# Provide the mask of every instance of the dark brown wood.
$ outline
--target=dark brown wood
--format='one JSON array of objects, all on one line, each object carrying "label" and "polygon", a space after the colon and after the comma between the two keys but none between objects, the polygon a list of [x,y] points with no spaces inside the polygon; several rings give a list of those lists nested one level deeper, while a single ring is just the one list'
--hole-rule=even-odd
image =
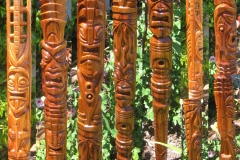
[{"label": "dark brown wood", "polygon": [[66,47],[67,43],[64,39],[64,30],[66,23],[66,15],[65,13],[66,9],[65,5],[67,0],[40,0],[41,4],[41,24],[43,35],[43,40],[41,41],[42,49],[42,58],[41,62],[42,74],[42,90],[46,97],[44,104],[45,127],[46,147],[46,159],[51,160],[55,159],[62,160],[66,160],[66,151],[67,121],[66,117],[67,105],[66,99],[67,85],[67,74],[68,64],[66,60]]},{"label": "dark brown wood", "polygon": [[[151,93],[153,97],[153,102],[152,102],[154,114],[154,133],[155,141],[167,143],[168,119],[169,102],[169,98],[171,94],[171,90],[170,69],[172,69],[172,41],[169,35],[172,29],[173,23],[173,0],[166,1],[162,1],[148,0],[149,22],[149,27],[153,34],[150,40],[150,67],[152,68],[153,72],[151,79]],[[167,148],[156,143],[155,147],[156,159],[161,160],[167,159]]]},{"label": "dark brown wood", "polygon": [[79,160],[98,160],[102,159],[102,119],[101,102],[101,98],[99,95],[101,88],[103,77],[103,67],[105,40],[105,9],[105,0],[78,0],[77,11],[77,26],[78,48],[78,59],[77,63],[78,69],[78,80],[81,94],[78,101],[78,138]]},{"label": "dark brown wood", "polygon": [[186,8],[187,38],[187,45],[188,67],[188,83],[189,93],[188,95],[189,99],[185,99],[184,102],[185,121],[186,129],[186,133],[188,156],[189,160],[198,160],[202,159],[201,155],[202,147],[201,149],[202,143],[202,125],[201,104],[201,100],[203,96],[203,85],[202,78],[203,74],[202,69],[203,52],[203,48],[202,19],[202,0],[186,0]]},{"label": "dark brown wood", "polygon": [[125,0],[121,1],[116,1],[114,0],[112,8],[113,14],[113,26],[114,46],[113,50],[115,55],[114,70],[115,94],[116,105],[115,110],[116,123],[115,124],[118,132],[116,138],[117,160],[124,160],[131,159],[131,152],[133,148],[133,137],[132,133],[134,128],[134,105],[133,105],[135,94],[136,59],[137,31],[136,33],[137,23],[137,0],[129,1]]},{"label": "dark brown wood", "polygon": [[31,118],[31,1],[29,0],[26,1],[26,6],[23,5],[23,0],[7,0],[7,41],[7,81],[8,115],[8,160],[14,160],[19,159],[24,160],[28,160],[28,154],[30,147],[30,142],[31,126],[30,122]]},{"label": "dark brown wood", "polygon": [[214,91],[215,101],[217,108],[217,120],[218,130],[220,134],[221,146],[219,156],[221,160],[236,160],[236,145],[234,141],[235,135],[235,127],[233,121],[235,118],[235,110],[234,95],[233,84],[232,80],[231,75],[236,73],[236,56],[237,42],[236,35],[237,37],[236,24],[236,5],[234,0],[214,0],[215,9],[214,14],[215,41],[215,53],[217,69],[216,73],[214,76]]}]

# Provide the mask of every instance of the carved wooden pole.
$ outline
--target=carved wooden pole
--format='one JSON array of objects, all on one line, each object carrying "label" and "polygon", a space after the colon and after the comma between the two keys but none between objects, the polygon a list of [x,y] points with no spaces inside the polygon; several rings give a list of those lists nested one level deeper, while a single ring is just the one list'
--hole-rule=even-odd
[{"label": "carved wooden pole", "polygon": [[28,154],[30,147],[30,135],[31,129],[30,125],[31,107],[31,1],[27,0],[26,6],[23,5],[23,0],[7,0],[7,65],[7,86],[8,108],[8,160],[14,160],[18,159],[27,160],[28,158]]},{"label": "carved wooden pole", "polygon": [[201,100],[203,96],[203,87],[202,78],[203,74],[202,70],[203,48],[202,20],[202,0],[186,0],[186,12],[187,34],[187,38],[188,72],[188,77],[189,99],[184,100],[185,123],[186,127],[186,132],[188,156],[189,160],[198,160],[202,159],[201,155],[202,147],[202,123],[201,104]]},{"label": "carved wooden pole", "polygon": [[[153,102],[152,102],[154,113],[154,132],[155,140],[160,142],[167,143],[168,117],[169,103],[169,99],[171,92],[170,69],[172,69],[172,41],[169,35],[172,29],[173,21],[173,0],[162,0],[158,1],[152,0],[148,0],[149,21],[149,25],[150,29],[153,34],[150,40],[150,66],[153,70],[153,74],[151,78],[151,93],[153,97]],[[156,160],[163,160],[167,158],[167,148],[160,145],[155,145]]]},{"label": "carved wooden pole", "polygon": [[66,125],[67,121],[66,117],[67,105],[66,99],[67,85],[67,72],[68,64],[66,60],[66,47],[67,43],[64,39],[64,30],[66,23],[66,16],[65,12],[66,8],[65,6],[66,0],[40,0],[41,4],[41,24],[43,35],[43,40],[41,41],[42,49],[42,58],[41,62],[42,72],[42,90],[46,97],[44,104],[45,125],[46,149],[46,160],[57,159],[66,160],[66,138],[67,134]]},{"label": "carved wooden pole", "polygon": [[135,95],[135,91],[136,59],[136,55],[137,35],[136,31],[137,23],[137,1],[135,0],[130,1],[124,0],[120,1],[114,0],[112,8],[113,14],[113,25],[114,47],[113,49],[115,57],[114,70],[115,93],[115,97],[116,103],[115,112],[116,122],[115,124],[118,131],[116,138],[117,160],[131,159],[131,152],[133,148],[133,137],[132,133],[134,128],[134,106],[133,104]]},{"label": "carved wooden pole", "polygon": [[214,14],[215,41],[215,51],[217,70],[214,76],[214,92],[215,100],[217,108],[217,118],[218,130],[220,134],[221,143],[220,154],[220,160],[236,160],[236,146],[234,141],[235,135],[235,127],[233,123],[235,116],[235,107],[234,98],[233,83],[231,75],[236,73],[236,56],[237,42],[236,35],[237,37],[236,24],[236,5],[234,0],[214,0],[215,9]]},{"label": "carved wooden pole", "polygon": [[77,26],[78,48],[78,80],[81,94],[78,101],[79,108],[78,109],[78,138],[79,160],[98,160],[102,159],[102,123],[101,102],[101,98],[99,95],[101,88],[103,77],[103,60],[105,44],[105,0],[78,0],[77,11]]}]

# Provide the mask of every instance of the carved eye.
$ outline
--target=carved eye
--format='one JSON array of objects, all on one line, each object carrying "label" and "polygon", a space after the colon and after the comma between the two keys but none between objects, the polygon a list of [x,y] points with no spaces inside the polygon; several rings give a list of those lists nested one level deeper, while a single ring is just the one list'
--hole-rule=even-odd
[{"label": "carved eye", "polygon": [[126,76],[125,74],[124,79],[128,81],[132,81],[134,78],[134,73],[132,69],[130,69],[126,72]]},{"label": "carved eye", "polygon": [[42,53],[42,59],[45,63],[49,63],[52,59],[51,55],[47,52],[43,50]]},{"label": "carved eye", "polygon": [[55,57],[57,61],[61,63],[66,61],[66,56],[65,51],[63,52],[58,53]]},{"label": "carved eye", "polygon": [[100,40],[103,35],[103,30],[102,26],[98,25],[99,26],[95,26],[94,31],[95,29],[95,35],[93,36],[97,36],[93,39],[97,40]]},{"label": "carved eye", "polygon": [[123,79],[122,78],[122,74],[117,66],[116,68],[115,66],[114,73],[114,77],[119,80]]},{"label": "carved eye", "polygon": [[20,86],[25,86],[29,84],[27,79],[24,77],[19,77],[19,78],[18,82]]},{"label": "carved eye", "polygon": [[14,75],[10,75],[9,77],[8,84],[10,86],[14,86]]},{"label": "carved eye", "polygon": [[85,40],[86,40],[85,35],[84,29],[85,27],[85,23],[81,23],[83,24],[80,24],[79,29],[79,38]]}]

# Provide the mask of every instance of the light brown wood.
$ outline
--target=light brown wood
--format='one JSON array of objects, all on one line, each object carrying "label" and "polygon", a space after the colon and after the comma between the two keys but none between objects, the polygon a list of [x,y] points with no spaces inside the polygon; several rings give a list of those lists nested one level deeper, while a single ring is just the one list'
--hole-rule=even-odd
[{"label": "light brown wood", "polygon": [[186,130],[187,148],[188,158],[191,160],[198,160],[202,159],[201,155],[202,149],[201,151],[202,141],[202,125],[201,104],[201,100],[203,96],[203,84],[202,79],[203,73],[202,69],[203,51],[203,42],[202,25],[203,21],[202,14],[202,0],[186,0],[186,9],[187,45],[188,67],[188,87],[189,91],[188,95],[189,99],[184,99],[184,106],[185,120]]},{"label": "light brown wood", "polygon": [[64,30],[66,23],[66,9],[65,5],[67,0],[40,0],[41,4],[41,16],[41,24],[43,35],[43,40],[41,41],[42,49],[42,58],[41,62],[42,74],[42,90],[46,97],[44,104],[45,131],[46,143],[46,159],[49,160],[57,159],[58,160],[66,160],[66,147],[67,125],[66,113],[67,109],[66,95],[67,91],[67,74],[68,64],[66,60],[66,47],[67,43],[64,39]]},{"label": "light brown wood", "polygon": [[[154,114],[154,135],[155,141],[167,143],[168,121],[169,99],[171,92],[171,88],[170,71],[172,68],[172,41],[169,35],[172,29],[173,23],[173,0],[166,1],[162,1],[148,0],[149,22],[149,29],[152,31],[153,35],[150,40],[150,67],[152,68],[153,72],[151,79],[151,93],[153,97],[153,102],[152,102]],[[161,145],[157,144],[155,146],[156,160],[167,160],[167,148]]]},{"label": "light brown wood", "polygon": [[77,13],[77,27],[78,49],[78,59],[77,63],[78,69],[78,79],[80,91],[80,96],[78,102],[78,138],[79,160],[102,160],[102,119],[101,102],[101,98],[99,95],[101,88],[103,77],[103,60],[105,44],[105,15],[106,17],[105,0],[78,0]]},{"label": "light brown wood", "polygon": [[234,0],[214,0],[215,9],[214,14],[215,41],[215,53],[217,69],[216,73],[214,76],[214,91],[215,101],[217,109],[217,120],[218,130],[220,134],[221,145],[219,154],[220,160],[236,160],[236,145],[234,141],[235,135],[235,127],[233,121],[235,118],[235,109],[234,96],[233,83],[231,75],[236,73],[236,56],[237,42],[236,35],[237,37],[236,24],[236,5]]},{"label": "light brown wood", "polygon": [[8,160],[14,160],[19,159],[24,160],[28,160],[28,154],[30,147],[31,123],[30,125],[31,109],[31,1],[29,0],[26,1],[26,6],[23,5],[23,0],[7,0],[7,41],[7,82],[8,112]]},{"label": "light brown wood", "polygon": [[131,152],[133,148],[133,134],[132,134],[134,127],[134,106],[133,104],[135,96],[135,92],[136,60],[137,34],[136,30],[137,26],[137,0],[129,1],[125,0],[121,1],[114,0],[112,8],[113,14],[113,30],[114,44],[113,49],[115,58],[114,67],[115,96],[116,103],[115,110],[115,114],[116,120],[115,124],[118,132],[116,138],[117,160],[131,160]]}]

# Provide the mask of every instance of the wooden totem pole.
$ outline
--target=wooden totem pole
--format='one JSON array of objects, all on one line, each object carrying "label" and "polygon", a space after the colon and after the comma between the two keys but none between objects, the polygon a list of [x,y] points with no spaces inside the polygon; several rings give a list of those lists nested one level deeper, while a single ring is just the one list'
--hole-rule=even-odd
[{"label": "wooden totem pole", "polygon": [[188,67],[188,77],[189,99],[185,99],[184,102],[185,123],[186,127],[187,149],[188,156],[189,160],[198,160],[202,159],[201,155],[202,147],[202,123],[201,104],[201,100],[203,96],[203,85],[202,78],[203,74],[202,69],[203,49],[202,14],[202,0],[186,0],[186,12],[187,34],[187,45]]},{"label": "wooden totem pole", "polygon": [[27,160],[30,147],[30,135],[31,129],[30,125],[31,105],[31,0],[26,0],[26,6],[22,5],[24,4],[23,0],[7,0],[7,62],[7,81],[8,115],[8,159],[11,160]]},{"label": "wooden totem pole", "polygon": [[[167,143],[168,118],[169,102],[169,98],[171,94],[171,90],[170,69],[172,69],[172,41],[169,35],[172,29],[173,23],[173,0],[157,0],[159,1],[152,0],[148,0],[149,22],[149,27],[153,35],[150,40],[150,67],[152,68],[153,72],[151,79],[151,93],[153,97],[153,102],[152,102],[154,114],[154,134],[155,140],[160,142]],[[163,160],[167,158],[167,148],[160,145],[155,145],[156,160]]]},{"label": "wooden totem pole", "polygon": [[77,9],[77,27],[78,49],[78,62],[77,60],[78,72],[77,70],[80,92],[80,96],[78,102],[78,138],[79,160],[102,160],[102,119],[101,102],[101,98],[99,95],[101,88],[103,77],[104,58],[105,38],[105,0],[78,0]]},{"label": "wooden totem pole", "polygon": [[113,4],[112,8],[113,14],[113,25],[114,47],[113,49],[115,57],[114,70],[115,94],[115,98],[116,102],[115,113],[116,120],[115,124],[118,132],[116,137],[117,160],[131,160],[131,152],[133,148],[133,137],[132,133],[134,128],[134,106],[133,104],[135,96],[135,90],[136,60],[137,35],[136,31],[137,25],[137,0],[131,0],[130,1],[124,0],[120,1],[116,0],[113,0]]},{"label": "wooden totem pole", "polygon": [[236,146],[234,141],[235,135],[235,128],[233,122],[235,115],[234,90],[233,92],[233,81],[231,75],[236,73],[236,56],[237,42],[236,35],[237,37],[236,24],[236,5],[234,0],[214,0],[215,9],[214,14],[215,41],[215,51],[217,70],[214,76],[214,92],[215,100],[217,108],[217,120],[218,130],[220,134],[221,143],[220,154],[220,160],[236,160]]},{"label": "wooden totem pole", "polygon": [[66,13],[65,15],[66,8],[65,6],[66,0],[40,0],[41,4],[41,24],[43,35],[43,40],[41,41],[42,49],[42,58],[41,62],[42,74],[42,90],[46,97],[44,104],[45,126],[46,148],[46,159],[49,160],[55,159],[62,160],[66,160],[66,142],[67,128],[66,124],[67,120],[66,118],[67,104],[66,100],[67,84],[67,72],[68,64],[66,60],[66,47],[67,43],[64,39],[64,30],[66,23]]}]

